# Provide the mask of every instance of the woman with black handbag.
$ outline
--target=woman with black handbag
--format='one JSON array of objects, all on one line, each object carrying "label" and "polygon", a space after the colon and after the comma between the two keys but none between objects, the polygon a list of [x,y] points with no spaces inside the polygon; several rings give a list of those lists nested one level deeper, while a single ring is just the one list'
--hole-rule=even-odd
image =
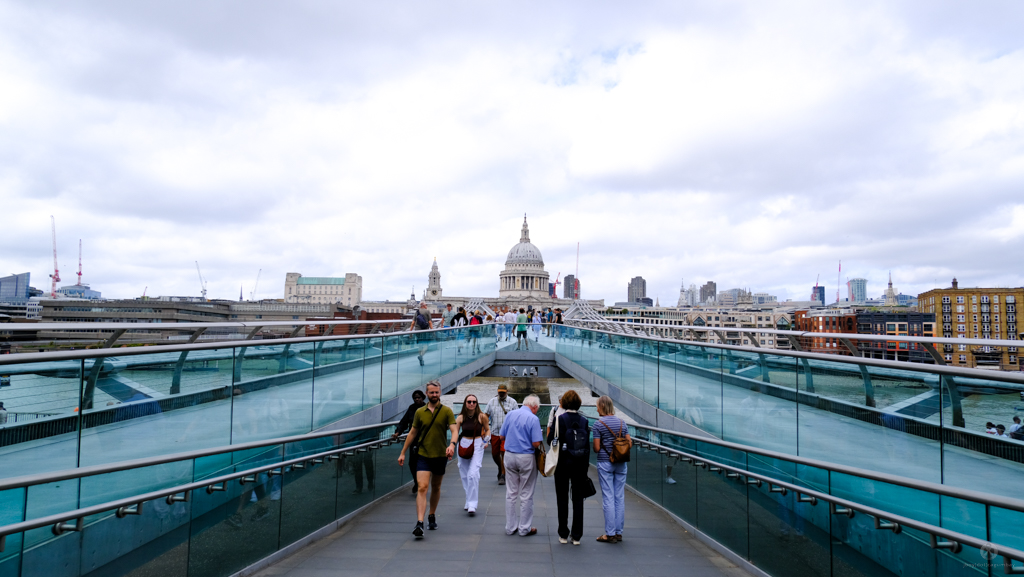
[{"label": "woman with black handbag", "polygon": [[466,495],[464,510],[468,511],[469,516],[474,516],[478,505],[480,471],[484,454],[484,448],[490,436],[489,420],[487,415],[480,410],[478,400],[475,395],[469,394],[464,399],[462,410],[456,419],[460,432],[459,442],[457,447],[459,472]]},{"label": "woman with black handbag", "polygon": [[[593,485],[588,476],[589,464],[589,440],[590,430],[587,418],[578,412],[583,401],[574,390],[568,390],[561,396],[560,405],[564,412],[556,418],[554,426],[548,429],[548,444],[556,443],[558,447],[557,463],[554,472],[558,520],[558,534],[560,543],[566,544],[571,537],[573,545],[579,545],[583,529],[584,499],[594,494]],[[570,497],[570,487],[573,512],[572,528],[568,524],[568,508]]]}]

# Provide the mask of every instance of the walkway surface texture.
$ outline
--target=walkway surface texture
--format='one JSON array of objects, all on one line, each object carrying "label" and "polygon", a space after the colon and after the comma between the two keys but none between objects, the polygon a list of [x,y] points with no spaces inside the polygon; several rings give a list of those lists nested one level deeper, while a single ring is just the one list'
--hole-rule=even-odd
[{"label": "walkway surface texture", "polygon": [[[292,577],[437,576],[536,577],[555,576],[591,577],[746,576],[750,575],[688,533],[663,511],[627,492],[624,541],[615,545],[595,542],[595,538],[604,532],[600,493],[585,502],[585,531],[580,546],[559,543],[557,533],[557,510],[553,478],[539,477],[535,497],[534,523],[539,534],[527,537],[505,535],[505,487],[496,484],[497,469],[488,454],[482,469],[479,506],[476,517],[469,517],[462,508],[465,498],[455,463],[450,463],[445,476],[437,517],[439,528],[418,541],[411,533],[415,522],[415,499],[406,489],[374,506],[330,536],[257,573],[258,577],[285,576]],[[591,468],[591,477],[596,481],[596,472]]]}]

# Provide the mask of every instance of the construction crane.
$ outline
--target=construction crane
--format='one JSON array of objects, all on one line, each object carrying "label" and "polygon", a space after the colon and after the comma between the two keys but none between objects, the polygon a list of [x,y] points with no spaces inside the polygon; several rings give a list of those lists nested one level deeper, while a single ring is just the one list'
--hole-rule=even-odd
[{"label": "construction crane", "polygon": [[820,277],[820,273],[819,273],[816,278],[816,282],[813,289],[812,290],[811,300],[813,301],[817,299],[818,290]]},{"label": "construction crane", "polygon": [[203,277],[197,260],[196,262],[196,266],[199,277],[201,284],[201,294],[203,301],[207,301],[207,281]]},{"label": "construction crane", "polygon": [[259,270],[253,291],[250,294],[250,301],[254,301],[255,299],[255,295],[258,288],[258,285],[262,269],[259,269]]},{"label": "construction crane", "polygon": [[146,297],[146,293],[148,289],[148,284],[144,289],[144,290],[142,294],[142,298],[145,299]]},{"label": "construction crane", "polygon": [[76,286],[82,286],[82,241],[80,238],[79,245],[79,257],[78,264],[77,281]]},{"label": "construction crane", "polygon": [[556,279],[552,285],[552,293],[549,295],[553,298],[557,298],[558,292],[558,287],[560,283],[560,272],[556,275]]},{"label": "construction crane", "polygon": [[51,214],[51,224],[52,240],[54,260],[54,273],[49,277],[52,279],[51,294],[51,298],[56,299],[56,293],[57,283],[61,281],[59,271],[57,259],[57,251],[55,227],[55,219]]}]

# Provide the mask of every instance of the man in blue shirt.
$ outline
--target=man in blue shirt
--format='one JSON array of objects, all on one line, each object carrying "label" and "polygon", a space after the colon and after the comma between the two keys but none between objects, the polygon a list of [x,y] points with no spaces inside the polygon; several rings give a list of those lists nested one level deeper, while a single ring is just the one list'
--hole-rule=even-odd
[{"label": "man in blue shirt", "polygon": [[517,531],[522,537],[537,534],[537,529],[532,527],[533,511],[533,498],[537,477],[537,469],[534,452],[541,444],[543,437],[537,413],[540,402],[536,394],[525,397],[522,407],[508,413],[505,417],[500,433],[504,439],[505,449],[504,461],[506,472],[506,534],[511,535]]}]

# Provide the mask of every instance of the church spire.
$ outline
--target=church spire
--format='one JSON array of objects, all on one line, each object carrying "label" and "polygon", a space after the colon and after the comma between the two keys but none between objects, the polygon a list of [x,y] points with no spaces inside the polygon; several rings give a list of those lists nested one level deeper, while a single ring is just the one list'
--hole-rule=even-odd
[{"label": "church spire", "polygon": [[520,243],[529,243],[530,241],[529,232],[526,215],[524,212],[524,222],[522,228]]}]

